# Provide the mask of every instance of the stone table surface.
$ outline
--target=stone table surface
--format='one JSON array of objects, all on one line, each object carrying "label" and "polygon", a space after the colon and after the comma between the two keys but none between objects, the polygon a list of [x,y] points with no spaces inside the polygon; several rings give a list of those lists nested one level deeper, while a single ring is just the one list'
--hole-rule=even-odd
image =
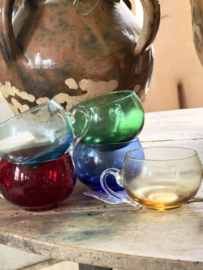
[{"label": "stone table surface", "polygon": [[[186,204],[176,209],[163,212],[130,206],[126,204],[112,205],[84,196],[83,192],[89,189],[78,181],[73,194],[58,209],[41,213],[33,213],[24,211],[17,207],[10,204],[1,198],[0,203],[0,243],[12,247],[56,259],[112,268],[132,270],[170,270],[182,269],[186,270],[203,269],[203,186],[196,197]],[[139,137],[143,146],[155,145],[180,146],[191,148],[196,150],[203,162],[203,108],[170,111],[146,114],[145,128]]]}]

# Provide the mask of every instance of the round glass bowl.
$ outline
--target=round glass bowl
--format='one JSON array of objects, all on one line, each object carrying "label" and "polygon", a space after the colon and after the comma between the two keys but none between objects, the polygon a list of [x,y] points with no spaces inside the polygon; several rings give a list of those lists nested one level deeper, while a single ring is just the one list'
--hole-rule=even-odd
[{"label": "round glass bowl", "polygon": [[[90,127],[85,135],[81,140],[82,143],[89,144],[103,144],[116,143],[133,140],[141,131],[143,127],[144,123],[144,118],[145,114],[141,103],[134,91],[126,90],[124,91],[115,92],[108,94],[102,95],[87,99],[76,104],[75,104],[71,110],[78,106],[82,106],[89,109],[92,113],[90,121]],[[73,125],[75,134],[80,134],[84,125],[84,115],[76,113],[75,117],[76,121]]]},{"label": "round glass bowl", "polygon": [[5,199],[11,203],[18,206],[23,209],[29,211],[42,211],[54,209],[63,201],[69,197],[74,188],[76,180],[76,174],[74,164],[69,153],[67,153],[60,158],[52,161],[48,161],[29,164],[25,163],[14,163],[2,161],[0,163],[0,191]]},{"label": "round glass bowl", "polygon": [[[100,177],[103,171],[108,168],[113,167],[121,169],[126,152],[135,149],[141,148],[141,144],[138,138],[136,138],[130,141],[125,142],[106,144],[95,144],[89,145],[79,142],[73,151],[73,158],[76,168],[77,178],[83,183],[88,186],[92,189],[96,191],[103,191],[103,190],[100,184]],[[113,176],[109,175],[107,181],[110,187],[115,191],[124,189],[122,187],[118,186]],[[140,151],[140,158],[143,158],[143,153]]]},{"label": "round glass bowl", "polygon": [[164,210],[178,207],[189,200],[194,197],[199,189],[202,182],[202,165],[197,152],[191,149],[176,147],[149,147],[130,151],[126,154],[121,171],[115,167],[106,170],[101,177],[101,185],[106,192],[116,198],[126,202],[126,199],[111,190],[106,179],[109,174],[114,175],[118,185],[123,186],[129,197],[129,202],[137,205],[137,203],[149,208],[160,210]]}]

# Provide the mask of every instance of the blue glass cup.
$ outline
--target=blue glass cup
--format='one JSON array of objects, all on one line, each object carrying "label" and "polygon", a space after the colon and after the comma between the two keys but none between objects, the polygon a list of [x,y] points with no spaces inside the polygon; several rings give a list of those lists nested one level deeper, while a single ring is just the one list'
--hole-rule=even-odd
[{"label": "blue glass cup", "polygon": [[[91,111],[87,108],[80,106],[76,106],[71,112],[67,113],[63,107],[54,100],[50,100],[37,106],[0,124],[0,156],[5,162],[32,163],[48,160],[55,160],[71,149],[86,133],[90,125]],[[80,124],[83,125],[81,133],[74,137],[73,126],[75,120],[74,116],[78,111],[84,115],[84,122]]]},{"label": "blue glass cup", "polygon": [[[84,144],[80,142],[76,146],[73,151],[73,159],[76,167],[76,171],[77,177],[82,183],[88,186],[93,190],[103,192],[103,188],[101,186],[100,181],[100,177],[103,171],[109,168],[117,168],[121,169],[126,152],[131,151],[129,150],[137,149],[142,147],[140,142],[138,138],[125,142],[105,144]],[[123,188],[119,186],[116,182],[115,178],[111,175],[107,176],[107,181],[110,188],[115,191],[122,190]],[[142,152],[140,152],[140,158],[144,158]]]}]

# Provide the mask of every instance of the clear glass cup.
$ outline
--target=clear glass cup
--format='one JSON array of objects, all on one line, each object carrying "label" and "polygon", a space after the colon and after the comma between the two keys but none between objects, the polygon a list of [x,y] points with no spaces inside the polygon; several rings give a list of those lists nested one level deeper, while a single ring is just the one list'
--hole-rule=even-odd
[{"label": "clear glass cup", "polygon": [[[195,196],[202,182],[202,165],[199,157],[196,151],[190,149],[178,147],[150,147],[146,148],[141,148],[127,152],[122,166],[122,170],[114,169],[108,169],[103,172],[100,179],[102,188],[110,195],[124,202],[135,205],[139,205],[140,204],[146,207],[159,210],[164,210],[178,207]],[[120,196],[109,188],[107,184],[106,179],[109,174],[114,175],[119,186],[123,186],[129,197]],[[144,152],[143,158],[140,158],[140,151]]]},{"label": "clear glass cup", "polygon": [[[89,109],[82,106],[75,106],[71,113],[67,113],[63,107],[54,100],[50,100],[35,107],[0,124],[0,156],[4,161],[24,163],[32,163],[47,160],[53,160],[58,158],[71,148],[85,135],[90,125],[91,112]],[[82,124],[81,131],[74,139],[73,128],[72,124],[76,121],[74,117],[76,112],[81,112],[84,116],[84,121],[80,123]]]}]

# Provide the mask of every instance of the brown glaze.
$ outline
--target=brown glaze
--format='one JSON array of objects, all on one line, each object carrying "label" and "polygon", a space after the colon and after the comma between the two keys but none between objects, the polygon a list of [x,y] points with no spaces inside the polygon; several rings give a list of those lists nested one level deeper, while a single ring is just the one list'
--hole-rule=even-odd
[{"label": "brown glaze", "polygon": [[203,67],[203,0],[190,0],[191,4],[192,23],[193,31],[193,39],[198,57]]},{"label": "brown glaze", "polygon": [[[144,26],[140,34],[140,28],[134,16],[123,1],[115,0],[101,0],[92,12],[85,17],[78,12],[77,5],[73,5],[73,0],[24,0],[22,5],[13,21],[13,32],[10,26],[9,16],[13,0],[0,0],[2,11],[0,23],[2,31],[0,36],[1,48],[3,59],[0,63],[1,69],[1,75],[0,80],[2,84],[0,89],[15,114],[20,113],[32,107],[49,99],[53,98],[64,106],[68,111],[76,103],[87,98],[109,92],[128,89],[134,90],[142,100],[148,89],[153,66],[153,49],[150,45],[153,41],[158,30],[160,18],[160,8],[157,0],[142,0],[144,11]],[[94,4],[95,0],[80,0],[80,9],[82,13],[87,12]]]}]

